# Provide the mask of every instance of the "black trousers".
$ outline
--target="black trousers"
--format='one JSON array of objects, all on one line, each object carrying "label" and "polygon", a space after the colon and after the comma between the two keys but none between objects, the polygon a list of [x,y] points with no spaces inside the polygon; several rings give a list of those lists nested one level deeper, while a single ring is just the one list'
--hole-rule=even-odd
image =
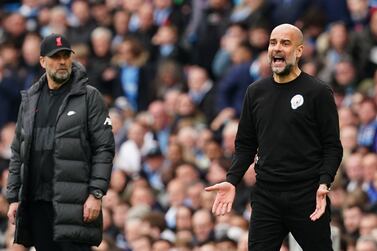
[{"label": "black trousers", "polygon": [[327,208],[321,218],[314,222],[310,220],[309,216],[314,212],[316,205],[316,192],[317,188],[311,188],[306,190],[294,191],[273,191],[256,186],[252,201],[252,212],[249,233],[249,251],[279,251],[282,243],[287,235],[290,231],[298,243],[304,251],[333,251],[332,246],[330,226],[330,202],[327,198]]},{"label": "black trousers", "polygon": [[37,251],[89,251],[91,250],[90,246],[83,244],[71,242],[59,242],[53,241],[53,220],[54,214],[53,207],[51,202],[39,201],[33,201],[28,204],[27,209],[28,217],[30,220],[33,242],[35,243],[35,247]]}]

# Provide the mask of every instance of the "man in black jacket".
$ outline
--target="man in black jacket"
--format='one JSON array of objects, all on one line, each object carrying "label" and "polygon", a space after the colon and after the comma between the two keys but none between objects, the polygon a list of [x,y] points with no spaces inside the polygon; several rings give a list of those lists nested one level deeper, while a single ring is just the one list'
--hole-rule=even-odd
[{"label": "man in black jacket", "polygon": [[249,250],[266,251],[279,250],[284,238],[290,231],[304,251],[325,251],[332,250],[330,235],[330,213],[327,195],[342,158],[342,148],[339,138],[339,130],[337,110],[331,90],[327,85],[300,70],[297,64],[303,52],[303,34],[296,26],[284,24],[276,27],[271,33],[268,51],[268,56],[273,76],[257,81],[250,85],[245,96],[235,143],[236,149],[232,165],[228,172],[226,181],[207,188],[206,191],[217,191],[212,211],[218,215],[230,212],[235,195],[235,187],[240,181],[257,154],[258,158],[255,165],[256,183],[252,201],[252,211],[249,238]]},{"label": "man in black jacket", "polygon": [[8,214],[9,219],[12,224],[16,224],[15,242],[27,246],[34,246],[39,251],[64,250],[90,250],[91,245],[99,245],[102,239],[102,228],[101,199],[108,189],[114,153],[114,142],[111,125],[111,121],[101,95],[98,90],[88,85],[88,79],[84,70],[77,64],[72,62],[71,55],[72,51],[69,43],[62,35],[52,34],[44,39],[41,44],[40,64],[47,72],[28,90],[22,92],[22,101],[19,111],[16,133],[12,146],[12,152],[7,189],[7,198],[10,203]]}]

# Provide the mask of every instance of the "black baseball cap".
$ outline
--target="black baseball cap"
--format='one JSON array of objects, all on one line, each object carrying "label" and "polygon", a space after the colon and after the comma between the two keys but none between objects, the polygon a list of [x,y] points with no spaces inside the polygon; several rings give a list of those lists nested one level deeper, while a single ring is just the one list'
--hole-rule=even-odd
[{"label": "black baseball cap", "polygon": [[51,56],[60,51],[66,50],[67,51],[73,52],[73,51],[69,42],[65,37],[59,34],[51,34],[43,39],[41,43],[40,50],[40,55],[43,56]]}]

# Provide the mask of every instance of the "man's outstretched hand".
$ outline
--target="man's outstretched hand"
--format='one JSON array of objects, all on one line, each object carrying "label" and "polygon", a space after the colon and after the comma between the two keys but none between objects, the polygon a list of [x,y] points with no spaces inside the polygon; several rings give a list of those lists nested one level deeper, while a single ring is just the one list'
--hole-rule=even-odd
[{"label": "man's outstretched hand", "polygon": [[215,191],[217,192],[215,200],[212,209],[212,213],[218,216],[221,215],[225,215],[225,214],[230,212],[232,207],[233,202],[235,197],[235,188],[231,183],[227,182],[222,182],[209,187],[205,188],[205,191]]},{"label": "man's outstretched hand", "polygon": [[322,184],[321,184],[318,189],[316,195],[316,208],[314,212],[310,215],[310,219],[313,221],[314,221],[318,220],[324,213],[326,208],[327,201],[326,203],[326,196],[329,192],[329,191],[326,185]]}]

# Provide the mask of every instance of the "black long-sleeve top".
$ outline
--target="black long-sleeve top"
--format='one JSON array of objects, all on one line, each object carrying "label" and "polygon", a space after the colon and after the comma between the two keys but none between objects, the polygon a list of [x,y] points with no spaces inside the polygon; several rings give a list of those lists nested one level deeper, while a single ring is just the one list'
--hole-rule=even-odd
[{"label": "black long-sleeve top", "polygon": [[309,186],[316,186],[320,184],[328,184],[332,182],[342,159],[342,148],[339,137],[338,115],[331,89],[326,84],[303,72],[291,82],[280,84],[274,81],[272,77],[257,81],[249,86],[245,96],[235,143],[236,147],[232,165],[227,174],[227,181],[237,186],[257,153],[257,161],[255,165],[257,184],[270,189],[283,190],[300,189]]}]

